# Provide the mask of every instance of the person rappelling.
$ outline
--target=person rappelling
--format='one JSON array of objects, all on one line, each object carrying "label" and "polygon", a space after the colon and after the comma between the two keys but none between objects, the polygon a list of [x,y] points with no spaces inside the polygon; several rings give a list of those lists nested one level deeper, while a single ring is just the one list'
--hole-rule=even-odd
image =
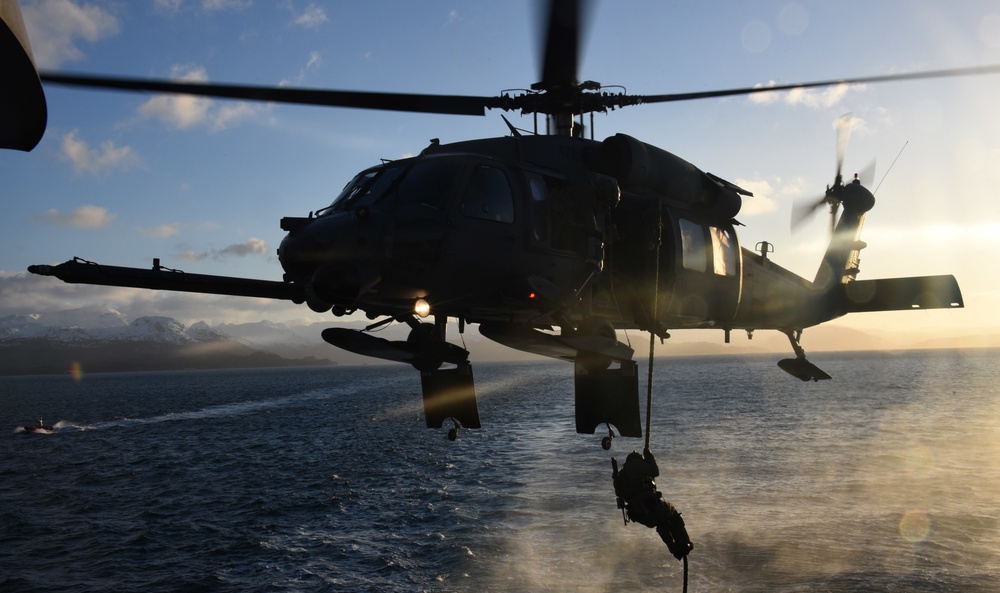
[{"label": "person rappelling", "polygon": [[660,474],[654,457],[647,446],[641,454],[635,451],[630,452],[620,470],[616,460],[612,458],[613,472],[612,476],[619,509],[621,509],[626,523],[632,521],[655,529],[674,557],[680,560],[685,558],[693,548],[680,513],[675,508],[672,504],[663,499],[662,494],[656,489],[655,478]]}]

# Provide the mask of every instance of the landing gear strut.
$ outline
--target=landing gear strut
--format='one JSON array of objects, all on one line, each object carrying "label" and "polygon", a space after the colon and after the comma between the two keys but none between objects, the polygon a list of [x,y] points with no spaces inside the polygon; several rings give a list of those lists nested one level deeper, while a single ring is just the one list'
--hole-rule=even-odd
[{"label": "landing gear strut", "polygon": [[809,381],[830,380],[831,376],[806,359],[805,352],[799,342],[801,335],[801,329],[795,332],[789,331],[784,332],[788,338],[796,355],[795,359],[783,359],[777,363],[782,370],[803,381]]},{"label": "landing gear strut", "polygon": [[615,436],[614,432],[610,425],[611,424],[607,424],[608,432],[608,436],[602,438],[601,445],[604,450],[607,451],[611,449],[613,440]]}]

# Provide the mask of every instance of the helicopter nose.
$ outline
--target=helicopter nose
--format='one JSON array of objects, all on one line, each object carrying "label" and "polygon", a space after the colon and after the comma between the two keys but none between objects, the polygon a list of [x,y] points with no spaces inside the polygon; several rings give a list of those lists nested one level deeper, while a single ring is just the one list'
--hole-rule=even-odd
[{"label": "helicopter nose", "polygon": [[381,280],[379,266],[373,261],[381,238],[375,225],[362,225],[348,216],[330,216],[287,224],[290,230],[278,249],[279,260],[285,272],[286,280],[304,285],[306,290],[307,303],[314,311],[323,312],[331,310],[341,311],[353,304]]}]

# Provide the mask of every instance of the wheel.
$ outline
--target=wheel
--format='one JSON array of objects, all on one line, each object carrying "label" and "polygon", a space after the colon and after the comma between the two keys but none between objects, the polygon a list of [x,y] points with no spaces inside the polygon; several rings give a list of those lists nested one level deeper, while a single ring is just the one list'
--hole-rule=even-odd
[{"label": "wheel", "polygon": [[457,429],[453,428],[452,428],[448,430],[448,439],[451,441],[455,441],[458,437],[458,433]]},{"label": "wheel", "polygon": [[602,438],[601,444],[602,448],[606,451],[610,450],[612,445],[612,437],[607,436]]}]

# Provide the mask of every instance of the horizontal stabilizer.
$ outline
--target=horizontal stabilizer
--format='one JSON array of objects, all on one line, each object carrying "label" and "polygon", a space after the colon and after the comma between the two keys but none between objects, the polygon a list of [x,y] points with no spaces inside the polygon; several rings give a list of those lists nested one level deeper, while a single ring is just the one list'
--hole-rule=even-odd
[{"label": "horizontal stabilizer", "polygon": [[963,308],[964,304],[960,289],[954,275],[933,276],[864,280],[848,282],[845,286],[847,313],[945,308]]}]

